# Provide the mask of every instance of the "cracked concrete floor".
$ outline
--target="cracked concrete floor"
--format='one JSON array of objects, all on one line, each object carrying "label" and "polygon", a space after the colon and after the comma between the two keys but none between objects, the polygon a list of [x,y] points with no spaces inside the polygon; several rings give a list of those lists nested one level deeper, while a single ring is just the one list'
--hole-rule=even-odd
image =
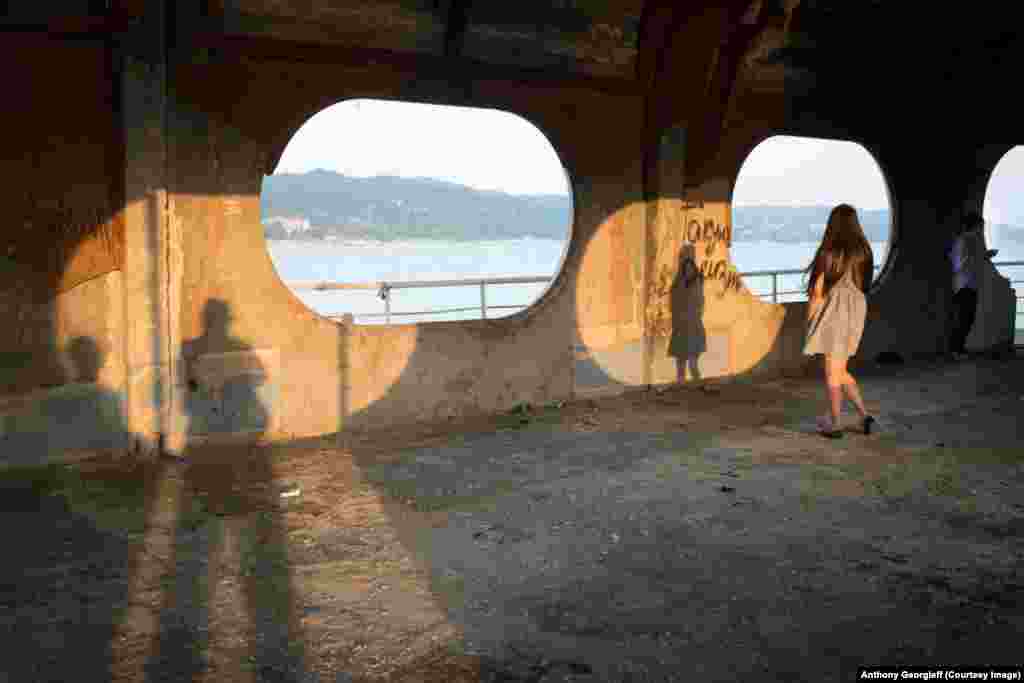
[{"label": "cracked concrete floor", "polygon": [[821,681],[851,680],[857,665],[1024,664],[1018,649],[1024,616],[1024,361],[980,359],[955,365],[922,362],[861,372],[864,397],[879,416],[880,433],[828,441],[814,434],[814,416],[822,410],[823,391],[812,378],[638,393],[503,416],[272,446],[197,449],[185,464],[108,461],[3,473],[5,518],[22,536],[0,573],[0,638],[10,646],[0,672],[11,680],[424,681]]}]

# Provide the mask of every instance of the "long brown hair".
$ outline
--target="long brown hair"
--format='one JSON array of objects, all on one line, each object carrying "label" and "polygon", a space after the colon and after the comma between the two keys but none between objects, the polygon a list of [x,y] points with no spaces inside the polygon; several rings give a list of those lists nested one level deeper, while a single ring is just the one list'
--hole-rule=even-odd
[{"label": "long brown hair", "polygon": [[856,285],[865,293],[871,288],[874,268],[872,251],[861,226],[855,209],[847,204],[840,204],[831,211],[822,242],[818,249],[812,262],[807,269],[809,275],[807,287],[808,298],[812,293],[818,275],[824,275],[823,294],[827,295],[830,290],[846,273],[850,272]]}]

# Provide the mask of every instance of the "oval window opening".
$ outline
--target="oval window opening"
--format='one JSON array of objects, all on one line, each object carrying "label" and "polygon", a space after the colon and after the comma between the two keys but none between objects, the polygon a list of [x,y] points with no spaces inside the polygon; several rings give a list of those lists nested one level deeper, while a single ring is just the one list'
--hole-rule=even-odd
[{"label": "oval window opening", "polygon": [[1008,151],[995,166],[986,187],[983,209],[986,242],[989,248],[998,250],[992,261],[999,273],[1010,280],[1011,285],[1017,292],[1014,342],[1019,345],[1024,339],[1024,266],[1024,201],[1021,197],[1024,190],[1024,146],[1017,146]]},{"label": "oval window opening", "polygon": [[280,277],[305,304],[323,316],[339,319],[350,313],[358,324],[389,324],[497,318],[516,314],[542,297],[562,266],[570,237],[573,209],[567,174],[551,143],[537,127],[520,116],[499,110],[364,99],[342,101],[310,117],[289,142],[273,175],[265,176],[261,196],[261,218],[270,254]]},{"label": "oval window opening", "polygon": [[768,302],[782,303],[806,300],[806,277],[802,272],[810,263],[822,239],[829,214],[837,204],[848,203],[855,207],[866,236],[874,253],[876,285],[889,257],[892,229],[889,190],[882,171],[875,159],[863,146],[852,142],[789,136],[772,136],[759,143],[746,158],[737,177],[732,200],[733,231],[731,252],[733,261],[750,290]]}]

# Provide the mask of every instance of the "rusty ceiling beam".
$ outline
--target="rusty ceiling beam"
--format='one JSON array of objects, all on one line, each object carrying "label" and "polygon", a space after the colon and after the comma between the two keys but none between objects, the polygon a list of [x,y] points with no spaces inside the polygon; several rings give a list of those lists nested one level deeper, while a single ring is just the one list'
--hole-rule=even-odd
[{"label": "rusty ceiling beam", "polygon": [[261,37],[205,32],[193,36],[191,43],[195,48],[213,50],[222,57],[251,59],[259,61],[278,61],[363,67],[370,65],[383,65],[397,70],[440,80],[449,79],[489,80],[516,82],[557,87],[583,87],[613,95],[638,96],[642,94],[642,87],[632,80],[605,77],[579,73],[496,64],[463,57],[442,56],[424,53],[401,52],[387,49],[303,42]]},{"label": "rusty ceiling beam", "polygon": [[664,53],[673,34],[677,32],[683,21],[684,14],[678,3],[667,0],[648,0],[644,6],[640,24],[639,46],[636,63],[636,79],[648,89],[652,89],[656,84],[664,65]]},{"label": "rusty ceiling beam", "polygon": [[753,40],[767,25],[772,19],[764,12],[748,13],[744,3],[736,2],[730,8],[718,46],[708,74],[707,87],[704,96],[704,104],[696,118],[690,122],[693,134],[689,139],[689,147],[686,161],[685,186],[690,187],[696,186],[705,181],[716,154],[723,134],[728,105],[734,92],[742,59]]}]

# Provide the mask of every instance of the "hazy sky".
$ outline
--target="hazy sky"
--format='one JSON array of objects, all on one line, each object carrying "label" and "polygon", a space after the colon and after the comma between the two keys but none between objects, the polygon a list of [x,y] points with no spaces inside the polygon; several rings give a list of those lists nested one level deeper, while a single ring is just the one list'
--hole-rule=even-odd
[{"label": "hazy sky", "polygon": [[[349,100],[320,111],[302,127],[288,145],[275,172],[303,172],[320,168],[355,176],[389,175],[439,178],[482,189],[493,189],[515,194],[568,193],[567,177],[553,148],[544,135],[525,119],[503,111],[372,100]],[[775,136],[758,145],[742,165],[733,196],[734,204],[831,205],[846,202],[863,209],[888,208],[888,195],[882,172],[868,151],[856,143],[782,136]],[[1024,199],[1018,199],[1019,188],[1024,182],[1024,146],[1011,151],[998,165],[985,200],[985,219],[994,222],[1024,218]]]},{"label": "hazy sky", "polygon": [[774,135],[757,145],[741,166],[732,198],[735,205],[766,204],[831,206],[846,202],[860,209],[889,208],[888,190],[881,171],[873,156],[863,146],[850,142]]},{"label": "hazy sky", "polygon": [[481,189],[499,190],[514,194],[567,194],[568,182],[560,160],[545,136],[523,118],[503,111],[369,100],[348,100],[323,110],[311,118],[296,134],[286,148],[275,172],[303,172],[319,168],[356,176],[391,175],[410,177],[433,177]]},{"label": "hazy sky", "polygon": [[983,212],[986,221],[990,223],[1007,223],[1024,226],[1024,197],[1021,192],[1024,187],[1024,146],[1019,146],[1010,150],[997,164],[990,178],[985,197]]}]

